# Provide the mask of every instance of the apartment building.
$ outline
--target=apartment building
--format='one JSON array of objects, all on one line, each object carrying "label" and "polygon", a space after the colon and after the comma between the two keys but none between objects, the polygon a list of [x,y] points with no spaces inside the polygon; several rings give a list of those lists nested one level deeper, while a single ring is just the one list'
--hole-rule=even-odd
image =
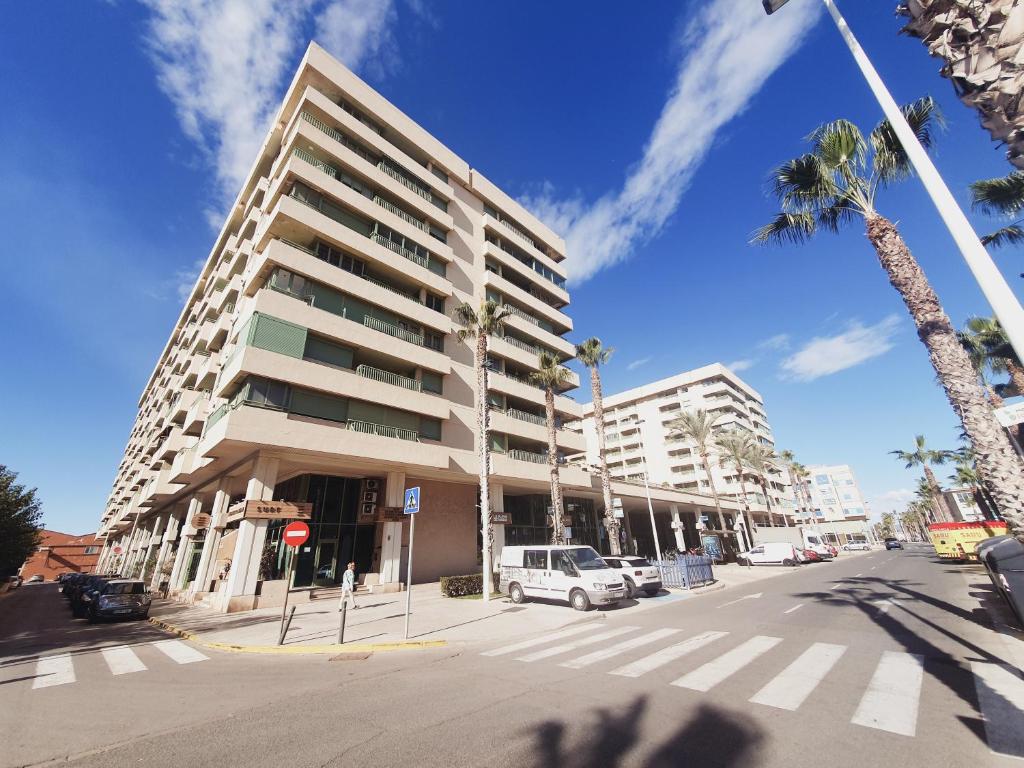
[{"label": "apartment building", "polygon": [[838,545],[854,541],[870,541],[867,505],[857,483],[852,467],[845,465],[811,465],[807,467],[808,477],[804,484],[806,496],[810,501],[810,510],[803,505],[799,513],[800,519],[816,526],[827,539]]},{"label": "apartment building", "polygon": [[[705,496],[710,495],[711,487],[694,444],[673,431],[670,423],[682,413],[703,409],[716,418],[715,431],[719,433],[730,430],[745,431],[761,443],[773,449],[774,440],[761,395],[722,364],[717,363],[604,397],[606,457],[613,478],[640,480],[647,471],[651,483]],[[731,465],[721,465],[717,454],[711,457],[712,479],[720,498],[742,504],[744,482],[753,523],[756,527],[791,524],[794,507],[787,474],[779,467],[771,467],[768,485],[770,511],[762,491],[753,475],[748,473],[742,479]],[[585,417],[580,427],[587,441],[586,464],[599,464],[596,428],[592,404],[585,406]],[[737,524],[731,511],[722,521],[705,511],[705,528],[731,533]]]},{"label": "apartment building", "polygon": [[[406,528],[401,511],[404,488],[420,485],[423,499],[416,535],[416,582],[478,569],[479,542],[475,394],[472,345],[458,340],[451,313],[464,301],[476,308],[487,297],[509,308],[504,334],[488,347],[495,543],[544,541],[549,532],[544,394],[528,380],[542,349],[572,358],[564,241],[531,214],[319,47],[310,44],[263,145],[148,382],[100,525],[105,544],[101,566],[141,575],[181,596],[233,612],[281,600],[292,551],[280,539],[287,519],[308,517],[312,535],[295,557],[293,587],[336,585],[350,560],[365,583],[385,590],[405,582]],[[574,540],[604,549],[608,546],[595,509],[599,485],[586,470],[564,465],[562,476]],[[580,384],[573,373],[554,403],[560,423],[582,419],[584,409],[568,394]],[[583,434],[559,428],[558,450],[566,456],[586,450]],[[691,509],[700,498],[662,492],[657,504]]]}]

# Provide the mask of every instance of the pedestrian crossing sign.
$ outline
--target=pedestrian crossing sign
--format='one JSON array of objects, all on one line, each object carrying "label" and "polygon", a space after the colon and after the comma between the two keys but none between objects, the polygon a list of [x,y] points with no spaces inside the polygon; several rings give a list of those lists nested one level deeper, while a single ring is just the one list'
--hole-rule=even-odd
[{"label": "pedestrian crossing sign", "polygon": [[414,487],[405,490],[405,496],[404,515],[413,514],[419,511],[420,505],[420,487]]}]

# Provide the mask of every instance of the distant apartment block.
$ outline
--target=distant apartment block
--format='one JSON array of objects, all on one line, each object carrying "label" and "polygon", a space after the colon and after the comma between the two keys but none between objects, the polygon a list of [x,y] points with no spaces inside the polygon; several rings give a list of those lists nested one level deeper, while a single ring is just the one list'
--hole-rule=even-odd
[{"label": "distant apartment block", "polygon": [[868,538],[868,511],[851,466],[844,465],[811,465],[807,467],[809,474],[805,486],[811,501],[810,515],[805,518],[801,513],[797,515],[816,525],[832,542],[842,544],[851,539],[862,540]]}]

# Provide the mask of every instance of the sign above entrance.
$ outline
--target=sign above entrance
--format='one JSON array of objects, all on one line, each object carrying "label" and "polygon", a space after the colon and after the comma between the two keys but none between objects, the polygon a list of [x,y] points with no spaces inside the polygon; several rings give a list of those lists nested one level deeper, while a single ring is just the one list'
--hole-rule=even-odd
[{"label": "sign above entrance", "polygon": [[510,523],[510,514],[506,512],[499,513],[495,512],[491,512],[491,523],[497,525],[506,525]]},{"label": "sign above entrance", "polygon": [[305,502],[271,501],[259,500],[244,500],[233,505],[229,508],[226,519],[227,523],[245,519],[286,520],[311,520],[313,503]]},{"label": "sign above entrance", "polygon": [[413,487],[405,490],[404,498],[405,498],[404,514],[408,515],[417,513],[420,509],[420,487]]},{"label": "sign above entrance", "polygon": [[284,529],[282,536],[284,541],[287,546],[298,547],[305,543],[309,536],[310,532],[308,525],[300,521],[296,521],[288,524]]}]

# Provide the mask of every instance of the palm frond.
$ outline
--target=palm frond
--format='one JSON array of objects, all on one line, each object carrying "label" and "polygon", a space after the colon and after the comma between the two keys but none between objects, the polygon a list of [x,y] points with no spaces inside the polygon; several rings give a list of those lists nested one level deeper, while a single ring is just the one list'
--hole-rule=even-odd
[{"label": "palm frond", "polygon": [[751,243],[765,244],[769,243],[778,244],[801,244],[807,241],[815,234],[817,227],[815,217],[810,211],[796,213],[786,212],[779,213],[772,221],[756,230],[751,237]]},{"label": "palm frond", "polygon": [[781,164],[772,174],[772,192],[779,199],[783,209],[796,210],[813,210],[837,194],[836,184],[818,157],[813,154],[806,154]]},{"label": "palm frond", "polygon": [[847,172],[856,175],[863,164],[866,153],[866,145],[862,134],[856,125],[846,119],[839,119],[820,126],[807,137],[814,145],[813,153],[827,171]]},{"label": "palm frond", "polygon": [[598,337],[591,337],[576,346],[576,357],[583,365],[593,368],[607,363],[614,351],[613,347],[604,347]]},{"label": "palm frond", "polygon": [[[905,150],[889,120],[882,120],[870,134],[870,141],[874,151],[873,168],[875,175],[885,183],[901,180],[908,177],[913,171]],[[901,107],[901,111],[921,145],[927,150],[934,144],[936,130],[944,127],[945,121],[938,105],[931,96],[926,96]]]},{"label": "palm frond", "polygon": [[1001,247],[1007,245],[1024,243],[1024,230],[1017,224],[1007,226],[981,237],[981,241],[985,246]]},{"label": "palm frond", "polygon": [[1004,177],[977,181],[971,184],[972,202],[974,207],[987,213],[998,214],[1015,215],[1024,209],[1024,171],[1015,171]]},{"label": "palm frond", "polygon": [[861,206],[845,194],[836,198],[833,203],[820,209],[817,213],[817,224],[827,231],[837,233],[843,224],[847,224],[858,216],[864,214]]},{"label": "palm frond", "polygon": [[543,350],[538,356],[538,371],[530,373],[529,378],[532,382],[548,390],[556,391],[568,384],[570,377],[570,371],[561,365],[559,356]]}]

